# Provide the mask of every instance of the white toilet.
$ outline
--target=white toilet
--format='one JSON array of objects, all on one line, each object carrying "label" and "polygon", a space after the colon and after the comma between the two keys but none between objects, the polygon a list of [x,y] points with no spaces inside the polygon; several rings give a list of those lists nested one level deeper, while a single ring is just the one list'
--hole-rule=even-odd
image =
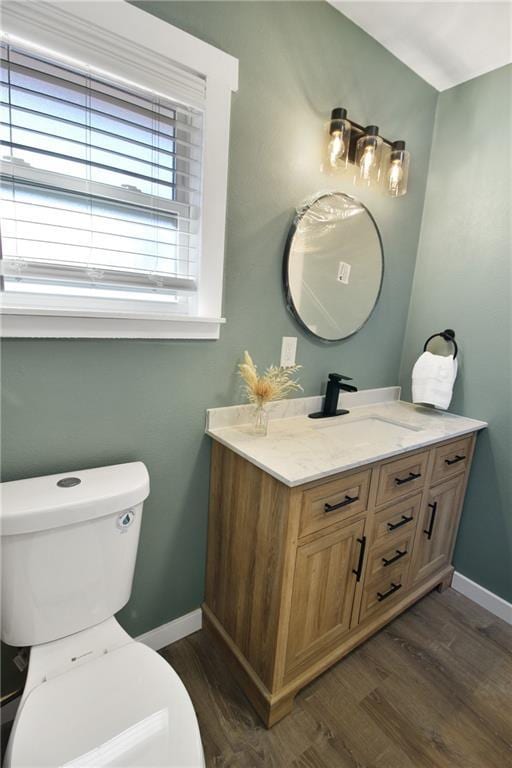
[{"label": "white toilet", "polygon": [[130,598],[144,500],[149,495],[149,477],[144,463],[137,462],[1,484],[2,603],[2,640],[12,646],[31,646],[27,680],[7,748],[4,768],[128,766],[147,768],[155,766],[204,768],[204,758],[196,715],[186,689],[173,669],[154,651],[129,637],[113,616]]}]

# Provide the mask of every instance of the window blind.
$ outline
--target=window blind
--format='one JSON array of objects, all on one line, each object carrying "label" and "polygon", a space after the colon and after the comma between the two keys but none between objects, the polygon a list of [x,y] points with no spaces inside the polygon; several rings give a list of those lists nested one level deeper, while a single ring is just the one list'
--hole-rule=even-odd
[{"label": "window blind", "polygon": [[[60,60],[49,60],[34,52],[3,44],[1,66],[1,131],[2,151],[1,174],[1,267],[4,289],[114,296],[129,293],[147,298],[177,297],[194,294],[198,280],[198,238],[201,207],[202,111],[119,80],[100,77],[95,73],[78,69]],[[187,72],[197,88],[205,89],[202,79]]]}]

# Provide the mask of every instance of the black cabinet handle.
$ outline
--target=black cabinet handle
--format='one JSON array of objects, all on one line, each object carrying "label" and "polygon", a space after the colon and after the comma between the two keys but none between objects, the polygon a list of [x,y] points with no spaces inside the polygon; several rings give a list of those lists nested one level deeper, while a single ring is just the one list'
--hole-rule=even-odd
[{"label": "black cabinet handle", "polygon": [[445,463],[448,465],[452,465],[457,463],[465,459],[466,457],[467,456],[457,454],[454,459],[445,459]]},{"label": "black cabinet handle", "polygon": [[403,551],[397,549],[396,551],[396,555],[389,559],[383,558],[382,557],[383,567],[386,567],[393,563],[397,561],[406,555],[407,555],[407,550],[403,550]]},{"label": "black cabinet handle", "polygon": [[430,540],[432,536],[437,509],[438,501],[428,504],[432,511],[428,528],[423,531],[427,536],[427,539]]},{"label": "black cabinet handle", "polygon": [[389,523],[388,521],[387,525],[390,532],[404,525],[413,520],[413,516],[410,516],[402,515],[401,519],[399,522],[395,523]]},{"label": "black cabinet handle", "polygon": [[356,576],[356,582],[359,582],[361,577],[364,558],[366,543],[366,536],[361,537],[363,538],[358,538],[357,541],[360,545],[360,551],[358,564],[356,569],[351,570]]},{"label": "black cabinet handle", "polygon": [[395,483],[398,487],[399,486],[412,481],[421,477],[421,473],[416,473],[410,472],[408,476],[404,478],[395,478]]},{"label": "black cabinet handle", "polygon": [[359,496],[353,497],[348,496],[350,495],[346,495],[344,500],[334,505],[330,505],[329,503],[325,503],[324,508],[324,512],[330,512],[342,508],[351,504],[359,500]]},{"label": "black cabinet handle", "polygon": [[379,602],[385,599],[390,596],[397,591],[402,587],[401,583],[396,584],[392,582],[391,583],[391,588],[385,592],[383,592],[385,593],[377,592],[377,599]]}]

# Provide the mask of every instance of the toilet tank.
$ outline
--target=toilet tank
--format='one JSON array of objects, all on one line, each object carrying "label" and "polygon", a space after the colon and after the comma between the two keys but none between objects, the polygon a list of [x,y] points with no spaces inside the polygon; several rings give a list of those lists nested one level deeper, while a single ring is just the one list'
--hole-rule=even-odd
[{"label": "toilet tank", "polygon": [[13,646],[31,646],[55,640],[100,623],[113,615],[127,603],[131,592],[141,521],[143,502],[149,494],[149,477],[145,465],[141,461],[3,483],[0,487],[1,591],[1,640]]}]

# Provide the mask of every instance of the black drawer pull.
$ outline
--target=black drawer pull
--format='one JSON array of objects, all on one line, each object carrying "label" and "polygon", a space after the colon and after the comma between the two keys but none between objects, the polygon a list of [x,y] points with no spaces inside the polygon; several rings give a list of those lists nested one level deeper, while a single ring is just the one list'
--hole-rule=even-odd
[{"label": "black drawer pull", "polygon": [[428,528],[423,531],[427,536],[427,539],[430,540],[432,536],[437,509],[438,502],[437,501],[428,504],[432,511]]},{"label": "black drawer pull", "polygon": [[386,567],[402,558],[403,556],[407,555],[407,550],[403,550],[403,551],[397,549],[396,551],[396,555],[389,559],[383,558],[385,557],[382,558],[383,566]]},{"label": "black drawer pull", "polygon": [[358,538],[357,541],[360,545],[360,551],[358,564],[356,569],[351,570],[356,576],[356,582],[359,582],[361,577],[364,558],[366,543],[366,538],[364,535],[362,538]]},{"label": "black drawer pull", "polygon": [[383,592],[385,593],[377,592],[377,599],[379,602],[385,599],[390,596],[397,591],[402,587],[401,583],[396,584],[392,582],[391,583],[391,588],[385,592]]},{"label": "black drawer pull", "polygon": [[359,500],[359,496],[353,497],[348,496],[350,495],[346,495],[344,500],[334,505],[330,505],[329,503],[325,503],[324,507],[324,511],[327,513],[344,507],[349,505]]},{"label": "black drawer pull", "polygon": [[448,465],[452,465],[457,463],[466,459],[466,456],[457,454],[454,459],[445,459],[445,463]]},{"label": "black drawer pull", "polygon": [[395,483],[398,487],[399,486],[412,481],[421,477],[421,473],[416,473],[410,472],[408,476],[404,478],[395,478]]},{"label": "black drawer pull", "polygon": [[413,516],[410,516],[402,515],[401,519],[399,522],[395,523],[389,523],[388,521],[387,525],[390,532],[404,525],[413,520]]}]

